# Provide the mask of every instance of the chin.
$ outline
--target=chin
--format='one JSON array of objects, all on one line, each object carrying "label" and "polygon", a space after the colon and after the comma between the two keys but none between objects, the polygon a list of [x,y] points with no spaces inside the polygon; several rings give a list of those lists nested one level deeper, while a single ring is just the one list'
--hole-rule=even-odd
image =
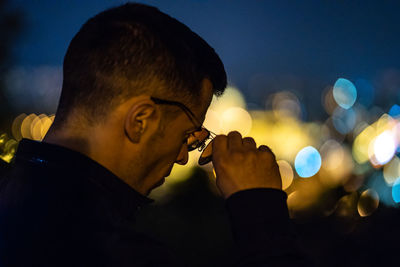
[{"label": "chin", "polygon": [[152,190],[156,189],[156,188],[161,186],[163,183],[164,185],[165,179],[164,177],[160,180],[149,189],[147,195],[149,195]]}]

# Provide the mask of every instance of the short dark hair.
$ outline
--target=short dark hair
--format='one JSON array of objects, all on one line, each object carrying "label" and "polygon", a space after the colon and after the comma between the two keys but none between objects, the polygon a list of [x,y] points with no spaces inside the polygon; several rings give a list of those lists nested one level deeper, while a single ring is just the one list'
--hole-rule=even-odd
[{"label": "short dark hair", "polygon": [[[177,98],[195,105],[200,93],[202,80],[207,77],[213,85],[213,93],[217,96],[222,95],[227,85],[226,73],[222,61],[213,49],[199,36],[179,21],[151,6],[135,3],[129,3],[106,10],[89,19],[81,28],[72,40],[64,57],[62,90],[56,117],[58,123],[64,122],[73,109],[79,108],[89,120],[95,121],[106,116],[112,107],[129,97],[146,93],[160,97]],[[151,84],[155,81],[163,86],[151,89]]]}]

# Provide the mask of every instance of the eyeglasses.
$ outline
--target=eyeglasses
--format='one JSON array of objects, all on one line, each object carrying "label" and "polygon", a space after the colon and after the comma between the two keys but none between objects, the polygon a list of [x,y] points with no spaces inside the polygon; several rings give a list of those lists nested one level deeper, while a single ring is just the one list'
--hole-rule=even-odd
[{"label": "eyeglasses", "polygon": [[180,107],[185,113],[197,128],[195,132],[191,134],[187,141],[188,151],[192,151],[196,149],[200,152],[202,152],[198,161],[199,165],[204,165],[208,163],[212,160],[212,149],[211,140],[215,138],[216,134],[203,127],[196,118],[193,112],[187,107],[183,104],[177,101],[165,100],[153,97],[150,97],[153,102],[157,104],[161,104],[174,105]]}]

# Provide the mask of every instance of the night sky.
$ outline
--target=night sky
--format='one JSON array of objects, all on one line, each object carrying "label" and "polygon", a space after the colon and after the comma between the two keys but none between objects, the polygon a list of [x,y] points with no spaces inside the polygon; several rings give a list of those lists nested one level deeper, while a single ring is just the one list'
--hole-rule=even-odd
[{"label": "night sky", "polygon": [[[368,80],[375,85],[387,71],[396,75],[400,73],[400,29],[399,25],[400,1],[288,1],[230,0],[166,0],[161,1],[137,1],[155,6],[186,24],[213,46],[225,64],[230,83],[238,87],[245,95],[247,101],[254,107],[264,107],[266,99],[271,92],[289,90],[295,92],[308,110],[308,120],[321,118],[321,93],[326,86],[333,85],[338,77],[343,77],[353,81],[360,78]],[[95,1],[59,0],[21,1],[13,0],[10,5],[21,9],[24,13],[25,27],[14,49],[14,65],[26,67],[45,66],[61,66],[64,54],[71,39],[87,19],[106,8],[118,5],[127,1],[99,0]],[[400,95],[396,94],[397,82],[390,88],[376,86],[377,94],[376,102],[382,106],[386,95],[391,95],[392,102],[400,102]],[[395,103],[389,103],[384,109]]]}]

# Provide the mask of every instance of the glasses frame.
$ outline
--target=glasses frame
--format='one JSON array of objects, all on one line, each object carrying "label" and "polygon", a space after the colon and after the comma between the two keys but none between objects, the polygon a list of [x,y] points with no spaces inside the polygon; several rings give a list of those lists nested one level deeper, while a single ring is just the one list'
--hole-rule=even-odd
[{"label": "glasses frame", "polygon": [[150,98],[153,102],[157,104],[161,104],[172,105],[180,107],[189,118],[193,124],[198,128],[195,132],[204,130],[207,131],[207,137],[202,141],[195,143],[196,144],[193,148],[188,145],[188,151],[192,151],[197,148],[200,153],[206,146],[206,141],[210,139],[211,140],[215,138],[216,134],[212,132],[204,127],[202,125],[197,119],[193,112],[187,107],[184,104],[177,101],[167,100],[154,97],[151,96]]}]

